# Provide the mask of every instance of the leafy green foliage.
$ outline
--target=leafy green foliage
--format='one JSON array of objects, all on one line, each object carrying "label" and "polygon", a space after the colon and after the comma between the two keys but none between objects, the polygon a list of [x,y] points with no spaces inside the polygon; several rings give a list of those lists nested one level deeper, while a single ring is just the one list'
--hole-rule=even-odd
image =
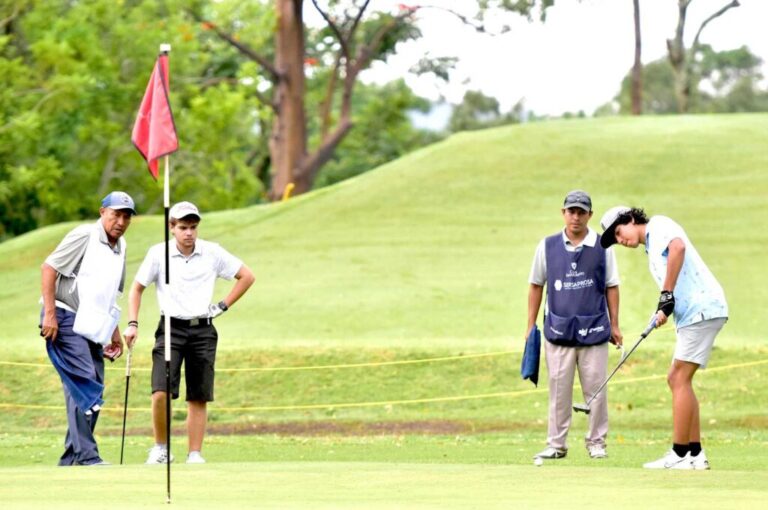
[{"label": "leafy green foliage", "polygon": [[72,3],[44,0],[18,15],[0,44],[0,67],[3,83],[0,108],[0,239],[67,219],[93,217],[101,197],[112,189],[123,189],[133,195],[141,212],[158,210],[161,188],[148,186],[146,166],[129,141],[136,112],[150,74],[159,42],[171,42],[171,99],[182,149],[172,160],[174,176],[172,193],[211,208],[248,205],[259,201],[263,187],[247,168],[246,161],[259,136],[251,129],[260,107],[237,80],[222,80],[232,73],[215,58],[217,47],[198,43],[196,30],[183,15],[184,2],[111,2],[87,1]]},{"label": "leafy green foliage", "polygon": [[[768,90],[761,86],[762,77],[761,70],[762,60],[750,52],[746,45],[736,49],[717,52],[708,45],[701,45],[692,67],[693,77],[689,112],[696,113],[758,112],[768,111]],[[643,88],[643,113],[665,114],[678,112],[674,90],[674,77],[671,66],[666,58],[660,58],[643,66],[642,84]],[[631,112],[631,76],[629,73],[622,81],[620,93],[617,97],[622,115]]]},{"label": "leafy green foliage", "polygon": [[453,109],[449,122],[449,131],[455,132],[480,129],[508,124],[520,123],[524,114],[522,101],[517,103],[508,113],[502,115],[498,99],[488,96],[479,91],[466,91],[462,102]]},{"label": "leafy green foliage", "polygon": [[[191,10],[213,20],[269,60],[274,56],[275,9],[269,2],[144,0],[121,2],[39,0],[20,4],[0,41],[0,240],[57,222],[94,216],[100,198],[112,189],[123,189],[135,197],[140,213],[153,213],[160,209],[162,187],[147,181],[146,165],[130,143],[132,125],[160,42],[171,42],[171,99],[181,150],[172,156],[172,196],[196,202],[206,210],[245,206],[263,201],[270,176],[268,141],[272,125],[271,83],[264,70],[217,37],[208,25],[192,22]],[[353,114],[358,132],[339,149],[321,183],[330,183],[372,168],[435,138],[415,131],[407,120],[407,110],[425,107],[401,82],[388,87],[361,86]],[[307,29],[307,98],[310,140],[317,141],[321,128],[315,106],[324,102],[338,47],[328,29]],[[412,19],[407,18],[387,34],[372,60],[384,60],[395,51],[398,41],[421,37]],[[373,13],[363,19],[352,49],[395,20],[392,14]],[[345,2],[331,2],[333,8],[344,9]],[[337,106],[338,95],[330,100]]]}]

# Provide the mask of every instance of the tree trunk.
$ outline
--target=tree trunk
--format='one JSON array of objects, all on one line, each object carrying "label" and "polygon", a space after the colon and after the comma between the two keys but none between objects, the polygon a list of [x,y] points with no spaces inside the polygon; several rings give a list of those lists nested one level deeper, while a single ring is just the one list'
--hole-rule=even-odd
[{"label": "tree trunk", "polygon": [[305,88],[304,65],[305,46],[302,14],[303,0],[276,0],[277,20],[275,66],[279,74],[276,84],[275,98],[276,112],[269,146],[273,171],[270,198],[275,201],[280,198],[288,184],[294,183],[294,193],[304,193],[312,184],[299,176],[297,170],[302,164],[307,155],[307,141],[304,99]]},{"label": "tree trunk", "polygon": [[632,70],[631,91],[632,109],[632,115],[640,115],[642,112],[642,73],[641,50],[641,36],[640,15],[639,0],[633,0],[634,14],[635,45],[634,60],[634,64]]},{"label": "tree trunk", "polygon": [[688,5],[691,0],[679,0],[679,16],[674,39],[667,39],[668,57],[673,70],[675,82],[675,93],[677,101],[678,113],[686,113],[688,108],[688,96],[685,92],[690,89],[686,85],[688,79],[687,74],[685,48],[683,38]]},{"label": "tree trunk", "polygon": [[674,39],[667,39],[668,54],[675,76],[675,92],[677,100],[679,113],[687,113],[689,108],[691,90],[693,86],[692,81],[692,62],[699,47],[700,36],[704,28],[712,21],[731,9],[740,6],[739,0],[731,0],[717,11],[704,20],[698,29],[690,50],[686,50],[684,43],[683,36],[687,9],[692,0],[678,0],[679,12],[679,18]]}]

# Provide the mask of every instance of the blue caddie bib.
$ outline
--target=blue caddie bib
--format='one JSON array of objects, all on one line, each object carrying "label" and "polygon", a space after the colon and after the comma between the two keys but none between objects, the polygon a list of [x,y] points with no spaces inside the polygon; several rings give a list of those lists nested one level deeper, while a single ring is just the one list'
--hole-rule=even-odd
[{"label": "blue caddie bib", "polygon": [[545,251],[547,267],[547,297],[548,311],[545,317],[543,333],[546,339],[554,344],[568,346],[586,346],[602,344],[609,340],[611,333],[605,293],[606,265],[606,251],[601,247],[599,235],[594,247],[583,245],[580,250],[573,252],[566,251],[561,232],[545,239]]}]

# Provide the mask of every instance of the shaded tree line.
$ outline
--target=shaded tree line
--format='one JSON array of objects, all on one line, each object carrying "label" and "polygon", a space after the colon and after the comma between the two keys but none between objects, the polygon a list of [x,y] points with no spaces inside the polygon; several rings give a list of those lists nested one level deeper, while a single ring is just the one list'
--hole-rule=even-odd
[{"label": "shaded tree line", "polygon": [[[308,28],[303,19],[304,0],[243,1],[239,0],[135,0],[128,2],[33,0],[0,0],[0,240],[61,220],[91,217],[99,198],[110,189],[124,189],[133,195],[143,213],[160,210],[160,187],[147,180],[142,161],[129,143],[129,133],[160,41],[171,43],[171,101],[180,137],[180,151],[173,156],[172,195],[195,201],[205,209],[238,207],[280,197],[290,183],[300,192],[362,172],[433,140],[435,136],[415,129],[407,119],[407,111],[428,106],[401,82],[381,86],[360,84],[361,71],[394,53],[398,43],[421,37],[415,18],[421,10],[440,8],[483,33],[487,13],[509,12],[531,18],[543,14],[555,0],[476,0],[472,17],[444,7],[400,5],[394,12],[373,11],[368,0],[310,0],[326,25]],[[426,57],[415,72],[445,71],[450,62]]]}]

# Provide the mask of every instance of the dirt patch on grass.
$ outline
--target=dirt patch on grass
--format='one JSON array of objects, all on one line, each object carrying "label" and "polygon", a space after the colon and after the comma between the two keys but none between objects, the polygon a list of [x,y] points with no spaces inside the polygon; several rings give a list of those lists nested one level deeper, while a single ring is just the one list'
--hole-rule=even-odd
[{"label": "dirt patch on grass", "polygon": [[[364,436],[387,435],[465,435],[498,432],[508,432],[529,429],[530,423],[504,422],[477,422],[453,420],[393,421],[370,422],[366,421],[327,421],[255,422],[223,424],[209,423],[207,427],[207,434],[226,435],[268,435],[291,436]],[[126,432],[130,435],[151,435],[151,428],[133,428]],[[186,434],[186,429],[182,427],[174,428],[174,435]],[[120,431],[111,430],[101,432],[106,435],[119,435]]]}]

